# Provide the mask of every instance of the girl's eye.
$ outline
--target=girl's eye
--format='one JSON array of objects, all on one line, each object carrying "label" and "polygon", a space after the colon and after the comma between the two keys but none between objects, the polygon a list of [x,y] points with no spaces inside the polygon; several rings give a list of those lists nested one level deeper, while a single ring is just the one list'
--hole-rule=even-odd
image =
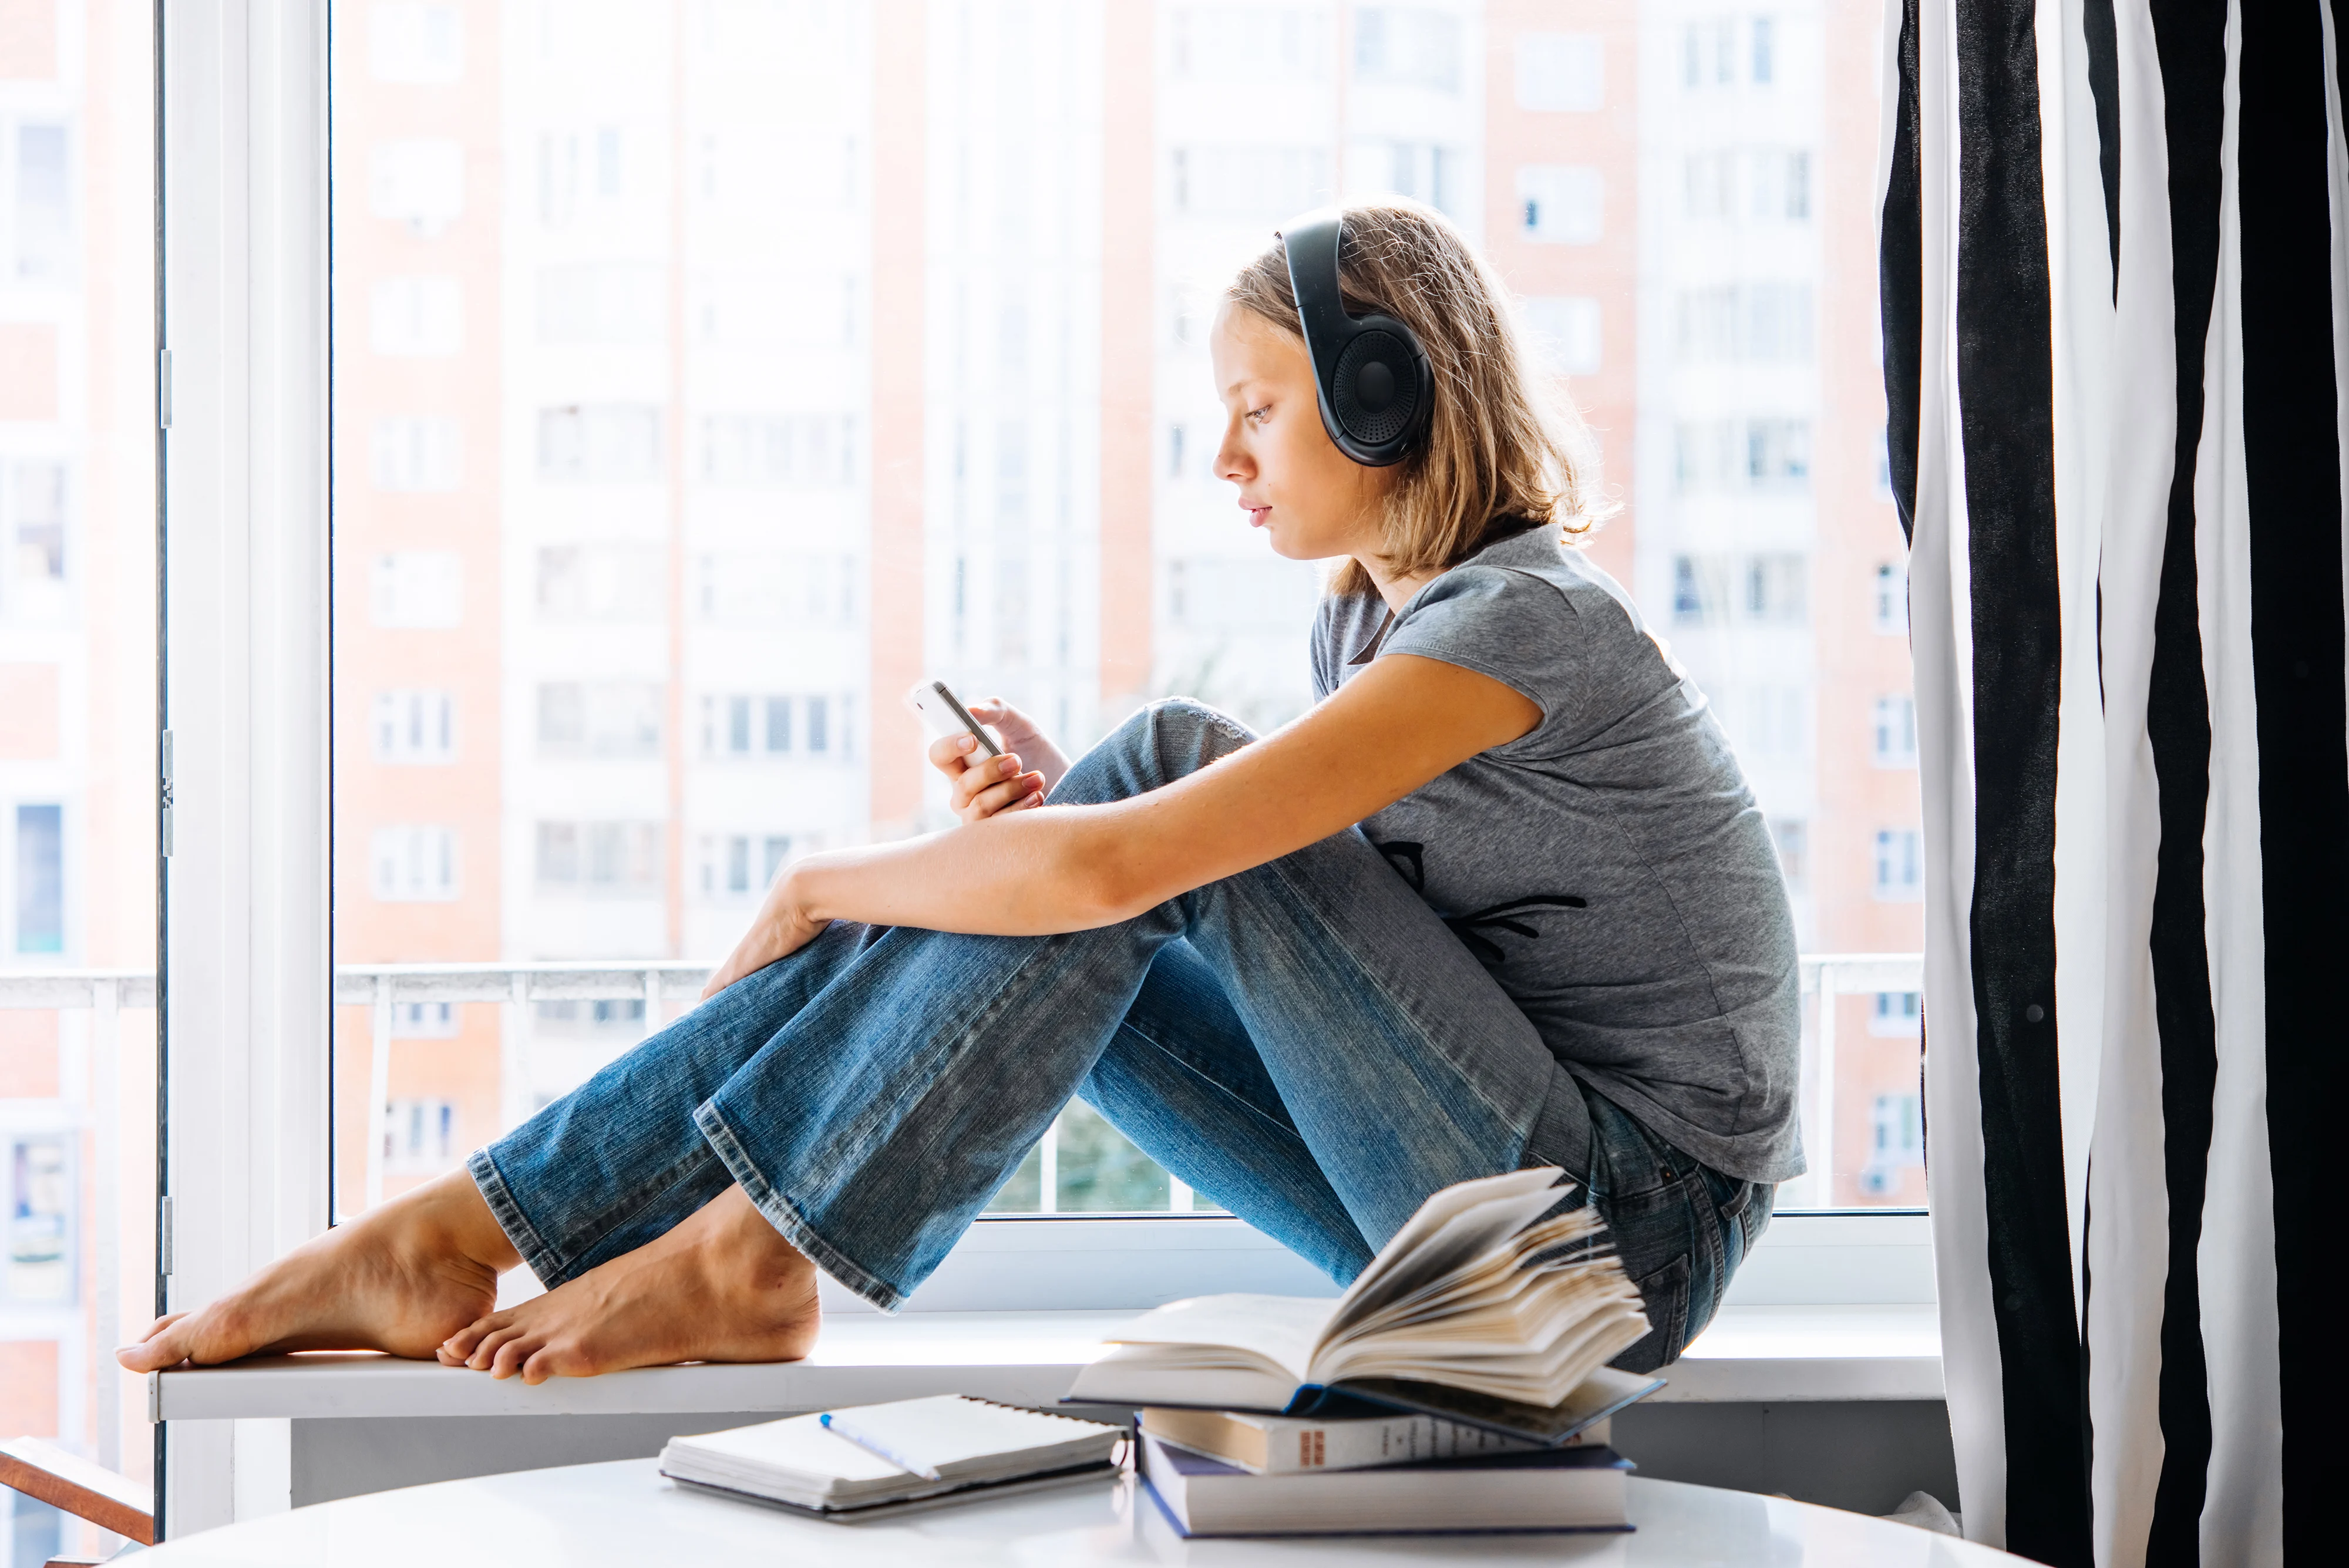
[{"label": "girl's eye", "polygon": [[1260,423],[1269,415],[1269,405],[1265,405],[1250,410],[1245,417]]}]

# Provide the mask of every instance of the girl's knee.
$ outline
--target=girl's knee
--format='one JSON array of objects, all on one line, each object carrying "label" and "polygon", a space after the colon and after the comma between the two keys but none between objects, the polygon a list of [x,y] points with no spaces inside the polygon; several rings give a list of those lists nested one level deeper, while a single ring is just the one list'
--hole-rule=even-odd
[{"label": "girl's knee", "polygon": [[1247,727],[1210,706],[1186,698],[1158,699],[1140,709],[1078,761],[1050,795],[1055,803],[1087,804],[1130,797],[1162,786],[1238,749],[1256,738]]}]

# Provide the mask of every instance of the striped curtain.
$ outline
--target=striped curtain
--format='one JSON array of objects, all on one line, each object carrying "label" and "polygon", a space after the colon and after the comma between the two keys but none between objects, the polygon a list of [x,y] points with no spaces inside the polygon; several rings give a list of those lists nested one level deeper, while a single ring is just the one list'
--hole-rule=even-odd
[{"label": "striped curtain", "polygon": [[2344,657],[2344,456],[2349,450],[2349,147],[2344,147],[2344,13],[2303,0],[1892,0],[1887,14],[1880,264],[1891,472],[1911,548],[1909,595],[1929,841],[1926,1106],[1949,1401],[1967,1533],[2048,1563],[2122,1565],[2349,1562],[2349,1489],[2320,1457],[2349,1416],[2327,1256],[2349,1243],[2327,1150],[2348,1151],[2349,657]]}]

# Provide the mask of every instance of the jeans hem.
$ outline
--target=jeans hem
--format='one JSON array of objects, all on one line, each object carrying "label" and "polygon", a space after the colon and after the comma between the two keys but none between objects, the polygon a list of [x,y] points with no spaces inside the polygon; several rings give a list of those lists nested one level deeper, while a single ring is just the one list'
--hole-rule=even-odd
[{"label": "jeans hem", "polygon": [[897,1313],[907,1298],[905,1293],[849,1259],[822,1235],[770,1184],[710,1100],[695,1109],[694,1121],[708,1143],[761,1214],[784,1238],[832,1278],[885,1313]]},{"label": "jeans hem", "polygon": [[564,1282],[568,1272],[553,1249],[546,1244],[524,1214],[495,1165],[486,1146],[467,1157],[467,1169],[497,1223],[541,1284],[551,1290]]}]

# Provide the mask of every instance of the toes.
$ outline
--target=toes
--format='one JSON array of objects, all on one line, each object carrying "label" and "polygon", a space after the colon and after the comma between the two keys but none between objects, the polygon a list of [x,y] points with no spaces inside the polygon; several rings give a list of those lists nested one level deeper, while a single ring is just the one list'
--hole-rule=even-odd
[{"label": "toes", "polygon": [[595,1375],[595,1368],[573,1347],[551,1344],[534,1351],[523,1365],[522,1376],[526,1385],[535,1386],[555,1376],[585,1376]]},{"label": "toes", "polygon": [[443,1342],[437,1353],[443,1364],[453,1366],[468,1364],[483,1339],[491,1333],[509,1325],[513,1320],[512,1312],[494,1313],[475,1321]]},{"label": "toes", "polygon": [[188,1356],[189,1329],[180,1326],[189,1314],[181,1312],[158,1319],[135,1344],[117,1348],[118,1363],[129,1371],[146,1373],[174,1366]]},{"label": "toes", "polygon": [[[501,1379],[510,1378],[523,1371],[529,1358],[543,1343],[537,1337],[518,1333],[499,1344],[490,1367],[492,1376]],[[536,1380],[525,1378],[526,1383]]]},{"label": "toes", "polygon": [[495,1329],[481,1336],[465,1361],[465,1365],[475,1370],[488,1370],[493,1366],[495,1355],[504,1345],[520,1336],[524,1331],[520,1324],[508,1324]]}]

